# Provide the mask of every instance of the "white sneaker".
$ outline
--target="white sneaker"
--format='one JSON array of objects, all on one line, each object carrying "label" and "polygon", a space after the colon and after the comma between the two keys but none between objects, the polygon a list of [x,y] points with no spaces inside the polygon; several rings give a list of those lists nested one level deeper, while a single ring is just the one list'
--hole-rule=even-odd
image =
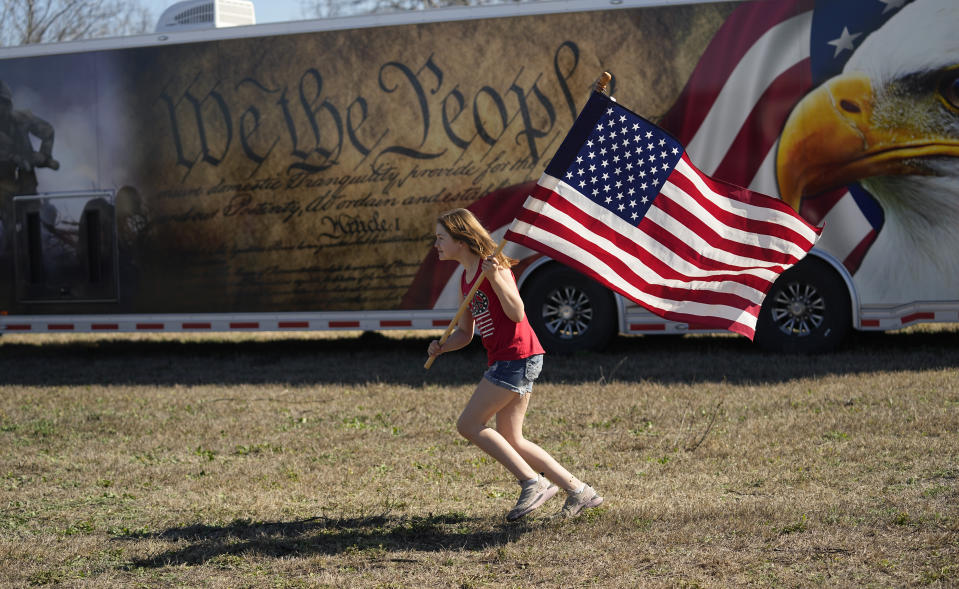
[{"label": "white sneaker", "polygon": [[513,521],[518,520],[533,511],[552,497],[558,492],[559,488],[551,483],[544,476],[539,476],[535,482],[531,483],[519,482],[522,486],[521,494],[515,506],[507,515],[507,521]]},{"label": "white sneaker", "polygon": [[568,518],[576,516],[584,509],[596,507],[602,504],[604,500],[596,492],[592,487],[587,485],[578,493],[569,493],[563,507],[557,515],[562,518]]}]

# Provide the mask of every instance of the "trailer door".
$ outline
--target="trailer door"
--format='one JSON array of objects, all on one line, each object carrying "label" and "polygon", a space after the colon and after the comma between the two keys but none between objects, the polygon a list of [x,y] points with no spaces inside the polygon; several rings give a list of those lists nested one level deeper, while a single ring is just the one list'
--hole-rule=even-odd
[{"label": "trailer door", "polygon": [[14,239],[16,295],[19,302],[111,302],[117,300],[117,268],[115,215],[112,193],[99,191],[78,193],[56,193],[14,197],[16,235]]}]

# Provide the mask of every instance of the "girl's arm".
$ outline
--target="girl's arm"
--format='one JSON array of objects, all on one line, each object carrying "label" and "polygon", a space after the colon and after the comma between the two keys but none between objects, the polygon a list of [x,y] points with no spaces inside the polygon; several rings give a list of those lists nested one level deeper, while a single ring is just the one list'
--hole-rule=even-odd
[{"label": "girl's arm", "polygon": [[525,314],[525,307],[510,269],[500,265],[493,259],[485,259],[482,264],[483,274],[490,283],[500,302],[506,315],[513,321],[517,323],[521,322]]},{"label": "girl's arm", "polygon": [[434,356],[463,348],[471,342],[474,332],[474,320],[468,308],[461,316],[454,331],[450,335],[444,343],[440,347],[439,340],[433,340],[430,344],[428,350],[428,356]]}]

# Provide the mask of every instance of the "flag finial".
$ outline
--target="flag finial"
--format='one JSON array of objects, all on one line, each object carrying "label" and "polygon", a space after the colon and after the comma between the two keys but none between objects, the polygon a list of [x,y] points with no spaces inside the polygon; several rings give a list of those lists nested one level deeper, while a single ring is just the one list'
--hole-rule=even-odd
[{"label": "flag finial", "polygon": [[608,94],[607,89],[608,85],[611,81],[612,77],[610,73],[604,71],[597,82],[596,85],[595,91],[604,94]]}]

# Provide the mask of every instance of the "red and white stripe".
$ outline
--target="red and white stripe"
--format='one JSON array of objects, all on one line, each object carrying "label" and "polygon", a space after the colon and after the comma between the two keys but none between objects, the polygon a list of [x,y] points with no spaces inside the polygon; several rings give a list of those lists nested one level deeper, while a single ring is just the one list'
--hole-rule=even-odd
[{"label": "red and white stripe", "polygon": [[448,312],[418,311],[388,311],[380,312],[307,313],[270,314],[126,315],[73,316],[69,315],[0,315],[0,333],[10,333],[119,332],[178,332],[305,331],[353,330],[430,329],[446,328],[453,315]]},{"label": "red and white stripe", "polygon": [[912,303],[892,308],[886,307],[875,307],[866,306],[862,308],[859,328],[865,330],[892,330],[919,323],[936,322],[945,322],[954,323],[959,321],[959,304],[938,302],[924,302],[922,303]]},{"label": "red and white stripe", "polygon": [[[0,315],[0,334],[87,333],[198,332],[250,332],[383,330],[400,329],[441,329],[447,327],[452,317],[450,313],[408,312],[401,315],[390,311],[390,317],[385,317],[380,313],[363,313],[362,319],[351,313],[339,313],[337,317],[294,314],[280,318],[275,316],[210,314],[185,316],[136,316],[122,315],[82,316]],[[900,307],[862,308],[859,328],[866,330],[892,330],[917,323],[934,322],[959,322],[959,305],[946,303],[915,303]],[[625,333],[685,333],[713,330],[683,323],[666,322],[639,306],[628,308],[624,329]]]}]

